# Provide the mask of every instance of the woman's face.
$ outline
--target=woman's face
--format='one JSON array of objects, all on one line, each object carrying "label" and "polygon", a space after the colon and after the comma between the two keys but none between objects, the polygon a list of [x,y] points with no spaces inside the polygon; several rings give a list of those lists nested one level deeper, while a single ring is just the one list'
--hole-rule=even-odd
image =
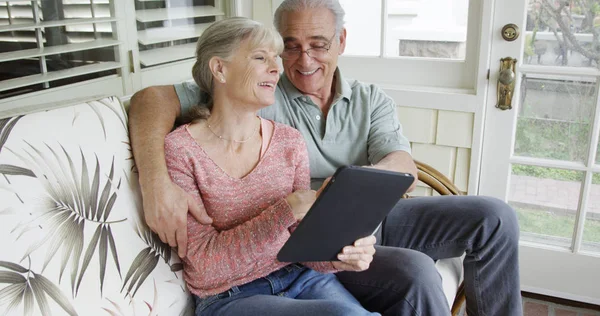
[{"label": "woman's face", "polygon": [[258,109],[273,104],[275,101],[274,93],[279,79],[279,66],[277,62],[278,54],[272,47],[266,47],[250,48],[247,40],[242,43],[240,47],[233,55],[230,61],[224,63],[223,72],[225,79],[225,85],[226,93],[234,102],[238,102],[242,105]]}]

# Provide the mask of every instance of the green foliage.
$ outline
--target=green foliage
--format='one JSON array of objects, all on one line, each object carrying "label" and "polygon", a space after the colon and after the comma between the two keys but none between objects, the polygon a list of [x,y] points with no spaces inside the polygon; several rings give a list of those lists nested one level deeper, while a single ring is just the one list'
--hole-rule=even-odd
[{"label": "green foliage", "polygon": [[584,161],[587,157],[587,146],[581,144],[588,144],[591,127],[591,124],[584,122],[569,122],[523,117],[519,117],[517,125],[515,149],[515,154],[530,157],[572,161]]},{"label": "green foliage", "polygon": [[[533,118],[519,117],[516,134],[515,151],[516,155],[539,158],[569,161],[585,161],[587,158],[587,145],[589,141],[591,127],[590,123],[563,122]],[[576,171],[552,168],[548,168],[524,165],[512,165],[512,174],[565,181],[583,181],[584,173]],[[592,183],[596,184],[600,184],[600,174],[593,174]],[[595,156],[600,157],[600,147],[597,147]]]},{"label": "green foliage", "polygon": [[[526,209],[517,207],[516,210],[521,231],[550,236],[572,238],[575,225],[575,219],[574,212],[571,216],[557,214],[552,212],[537,210]],[[600,243],[600,220],[587,218],[584,225],[584,233],[583,238],[584,242]]]},{"label": "green foliage", "polygon": [[531,34],[527,34],[529,35],[526,35],[524,52],[524,56],[526,57],[530,57],[534,55],[535,54],[534,50],[533,41],[533,37]]},{"label": "green foliage", "polygon": [[535,166],[523,165],[512,165],[512,173],[515,175],[521,175],[530,176],[542,179],[549,179],[567,181],[583,181],[584,174],[582,172],[562,169],[539,167]]}]

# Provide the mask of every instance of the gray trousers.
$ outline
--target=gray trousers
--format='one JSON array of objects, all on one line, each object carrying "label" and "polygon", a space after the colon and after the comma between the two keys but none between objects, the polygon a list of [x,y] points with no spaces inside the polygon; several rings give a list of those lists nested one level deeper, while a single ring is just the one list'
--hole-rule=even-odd
[{"label": "gray trousers", "polygon": [[341,272],[336,274],[341,282],[361,303],[366,309],[386,315],[420,315],[424,316],[451,315],[442,288],[441,278],[434,266],[434,260],[459,256],[466,252],[464,264],[468,316],[490,315],[507,316],[522,316],[518,259],[519,228],[514,210],[504,202],[494,198],[474,196],[440,196],[406,199],[401,200],[387,217],[377,235],[379,245],[370,268],[363,272]]}]

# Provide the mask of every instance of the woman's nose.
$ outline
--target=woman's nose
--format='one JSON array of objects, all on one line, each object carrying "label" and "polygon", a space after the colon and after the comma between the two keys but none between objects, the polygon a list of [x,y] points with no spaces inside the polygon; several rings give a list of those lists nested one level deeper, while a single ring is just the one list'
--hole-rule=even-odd
[{"label": "woman's nose", "polygon": [[269,73],[279,73],[279,65],[277,61],[277,59],[269,59],[269,67],[268,69]]}]

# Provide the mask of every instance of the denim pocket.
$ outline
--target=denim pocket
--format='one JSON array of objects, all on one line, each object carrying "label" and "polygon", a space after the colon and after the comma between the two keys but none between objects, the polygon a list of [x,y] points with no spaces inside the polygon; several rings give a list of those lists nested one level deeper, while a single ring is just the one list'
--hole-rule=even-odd
[{"label": "denim pocket", "polygon": [[304,266],[298,263],[295,263],[288,265],[283,268],[284,269],[289,273],[299,270],[301,270],[305,268]]},{"label": "denim pocket", "polygon": [[228,298],[232,296],[231,290],[215,295],[214,295],[203,298],[199,298],[199,297],[194,295],[195,300],[196,304],[195,315],[198,316],[206,309],[213,304],[223,299]]}]

